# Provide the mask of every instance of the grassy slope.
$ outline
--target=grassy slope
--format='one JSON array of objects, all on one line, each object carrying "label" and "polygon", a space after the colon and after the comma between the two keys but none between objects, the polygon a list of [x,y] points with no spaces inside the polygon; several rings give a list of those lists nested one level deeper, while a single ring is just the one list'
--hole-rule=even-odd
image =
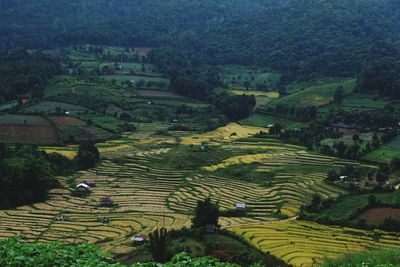
[{"label": "grassy slope", "polygon": [[276,116],[257,113],[250,117],[239,122],[242,123],[240,124],[246,125],[262,127],[267,127],[268,125],[272,125],[278,123],[284,127],[286,129],[291,129],[300,128],[306,126],[306,123],[299,122],[292,120],[287,119],[278,117]]},{"label": "grassy slope", "polygon": [[[358,208],[368,205],[368,197],[373,194],[363,194],[361,195],[349,195],[341,197],[335,204],[328,208],[324,209],[315,216],[318,218],[324,218],[326,217],[332,220],[348,220],[352,214],[356,212]],[[378,200],[382,203],[387,204],[395,204],[400,198],[399,192],[394,193],[382,193],[374,194]]]},{"label": "grassy slope", "polygon": [[343,86],[347,93],[351,92],[355,85],[355,79],[348,79],[339,82],[329,83],[328,84],[316,85],[306,88],[303,90],[282,98],[276,100],[271,103],[271,105],[275,105],[282,104],[298,106],[322,106],[328,104],[333,98],[334,92],[339,86]]}]

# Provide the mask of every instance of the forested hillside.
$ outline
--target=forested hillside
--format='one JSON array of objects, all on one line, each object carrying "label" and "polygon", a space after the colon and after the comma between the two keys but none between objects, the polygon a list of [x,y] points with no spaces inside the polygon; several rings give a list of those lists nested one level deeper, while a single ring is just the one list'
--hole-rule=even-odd
[{"label": "forested hillside", "polygon": [[68,44],[89,43],[130,46],[167,47],[177,48],[189,55],[193,63],[225,64],[230,63],[265,66],[284,73],[290,79],[294,77],[309,78],[322,75],[335,76],[349,76],[358,73],[365,63],[380,57],[390,55],[398,48],[400,21],[400,6],[396,0],[358,0],[320,1],[314,0],[276,1],[272,0],[266,1],[257,0],[249,1],[234,0],[180,1],[176,0],[134,1],[76,0],[72,1],[28,0],[8,0],[0,2],[0,15],[5,23],[0,24],[0,44],[2,48],[19,46],[45,48]]}]

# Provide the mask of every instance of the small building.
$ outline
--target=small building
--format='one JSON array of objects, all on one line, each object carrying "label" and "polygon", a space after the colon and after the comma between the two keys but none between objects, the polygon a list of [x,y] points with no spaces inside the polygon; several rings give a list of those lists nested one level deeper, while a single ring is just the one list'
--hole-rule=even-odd
[{"label": "small building", "polygon": [[339,177],[340,181],[344,181],[348,179],[348,176],[341,176]]},{"label": "small building", "polygon": [[246,209],[246,204],[244,203],[237,203],[236,206],[235,205],[237,211],[245,211]]},{"label": "small building", "polygon": [[266,127],[269,129],[270,129],[275,126],[272,124],[271,124]]},{"label": "small building", "polygon": [[90,187],[96,187],[96,183],[92,180],[87,180],[83,182],[85,184],[89,186]]},{"label": "small building", "polygon": [[64,214],[60,214],[56,216],[55,219],[57,221],[71,221],[71,219],[67,216],[64,215]]},{"label": "small building", "polygon": [[394,186],[395,191],[396,190],[400,190],[400,184],[398,184]]},{"label": "small building", "polygon": [[113,202],[111,198],[109,197],[104,197],[100,199],[100,204],[103,206],[112,206],[113,204]]},{"label": "small building", "polygon": [[84,183],[81,183],[76,186],[76,190],[79,192],[89,192],[90,190],[90,186]]},{"label": "small building", "polygon": [[206,225],[206,232],[209,234],[216,234],[218,231],[218,227],[214,224],[210,224]]},{"label": "small building", "polygon": [[145,235],[136,235],[132,237],[131,240],[133,243],[138,244],[142,244],[146,242],[147,238]]},{"label": "small building", "polygon": [[24,106],[28,104],[29,104],[29,99],[21,99],[21,104]]}]

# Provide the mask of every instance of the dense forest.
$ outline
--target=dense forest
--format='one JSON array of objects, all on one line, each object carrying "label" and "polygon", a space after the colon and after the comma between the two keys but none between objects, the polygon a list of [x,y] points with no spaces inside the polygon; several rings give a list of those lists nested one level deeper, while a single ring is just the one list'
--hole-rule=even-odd
[{"label": "dense forest", "polygon": [[25,49],[20,49],[7,53],[0,53],[0,103],[13,99],[22,94],[31,93],[32,98],[43,97],[43,88],[47,81],[56,74],[60,73],[59,61],[55,58],[41,54],[29,54]]},{"label": "dense forest", "polygon": [[18,46],[33,48],[52,48],[58,45],[82,43],[91,43],[130,46],[165,47],[172,47],[187,55],[193,63],[221,64],[232,63],[265,66],[284,73],[286,79],[301,78],[311,78],[322,75],[329,76],[347,76],[357,74],[366,63],[384,56],[392,56],[394,50],[399,47],[399,22],[400,8],[396,0],[359,0],[319,1],[315,0],[281,1],[243,1],[237,0],[177,1],[127,1],[109,1],[101,0],[91,1],[8,0],[0,2],[0,15],[6,23],[0,24],[0,43],[3,49]]}]

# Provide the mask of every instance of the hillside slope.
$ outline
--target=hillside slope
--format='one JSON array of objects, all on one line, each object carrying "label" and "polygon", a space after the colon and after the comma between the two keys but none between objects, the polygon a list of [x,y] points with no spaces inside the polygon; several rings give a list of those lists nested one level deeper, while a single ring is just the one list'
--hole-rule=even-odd
[{"label": "hillside slope", "polygon": [[82,43],[86,42],[91,43],[132,46],[173,47],[185,52],[197,63],[231,63],[267,66],[285,73],[309,78],[317,75],[344,76],[354,75],[366,61],[388,55],[397,54],[400,22],[398,18],[400,14],[400,7],[396,0],[327,0],[323,1],[311,0],[263,1],[217,0],[196,1],[192,0],[150,1],[83,0],[65,1],[36,0],[16,1],[7,0],[0,3],[0,15],[6,23],[0,25],[0,46],[4,48],[19,46],[44,48],[59,45]]}]

